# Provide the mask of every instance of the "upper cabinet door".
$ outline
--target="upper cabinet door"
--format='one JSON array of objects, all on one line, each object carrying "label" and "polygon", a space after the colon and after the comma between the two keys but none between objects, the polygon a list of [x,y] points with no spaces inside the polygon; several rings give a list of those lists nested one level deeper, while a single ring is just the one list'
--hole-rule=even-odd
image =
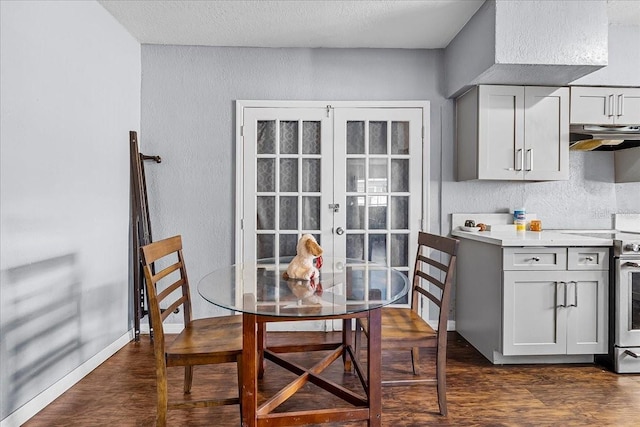
[{"label": "upper cabinet door", "polygon": [[640,88],[598,87],[571,87],[571,113],[570,122],[573,124],[603,124],[636,125],[640,124]]},{"label": "upper cabinet door", "polygon": [[565,87],[561,88],[551,87],[529,87],[525,87],[525,121],[524,130],[525,140],[524,163],[524,180],[567,180],[569,176],[569,89]]},{"label": "upper cabinet door", "polygon": [[524,166],[524,86],[480,86],[478,96],[478,171],[478,179],[494,179],[498,180],[511,179],[522,179]]},{"label": "upper cabinet door", "polygon": [[569,88],[545,87],[481,85],[472,89],[456,100],[457,162],[459,180],[479,179],[484,180],[568,180],[569,122]]}]

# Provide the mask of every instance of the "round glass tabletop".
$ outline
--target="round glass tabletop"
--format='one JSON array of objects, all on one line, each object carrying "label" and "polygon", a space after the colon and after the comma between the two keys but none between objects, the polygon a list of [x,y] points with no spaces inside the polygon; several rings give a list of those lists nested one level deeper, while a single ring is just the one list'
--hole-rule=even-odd
[{"label": "round glass tabletop", "polygon": [[277,259],[263,259],[218,269],[204,276],[198,283],[198,292],[206,300],[213,304],[230,310],[259,315],[286,317],[319,317],[349,314],[373,309],[397,302],[406,302],[406,297],[409,287],[409,280],[406,273],[386,266],[362,260],[324,257],[319,272],[319,277],[310,280],[294,279],[285,279],[283,275],[293,257],[284,257]]}]

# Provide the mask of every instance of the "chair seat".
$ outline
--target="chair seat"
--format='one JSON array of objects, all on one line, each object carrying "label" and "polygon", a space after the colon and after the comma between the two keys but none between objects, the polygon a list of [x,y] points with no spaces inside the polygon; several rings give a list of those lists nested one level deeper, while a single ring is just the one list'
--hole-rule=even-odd
[{"label": "chair seat", "polygon": [[242,353],[242,316],[226,316],[198,319],[191,321],[188,325],[167,347],[165,352],[168,365],[175,366],[191,365],[217,363],[224,361],[235,362],[238,354]]},{"label": "chair seat", "polygon": [[[409,308],[389,307],[382,308],[381,323],[381,337],[383,349],[397,349],[417,347],[436,346],[437,342],[433,339],[437,336],[437,332],[426,323],[419,315]],[[368,323],[365,317],[361,322],[364,331],[368,334]]]}]

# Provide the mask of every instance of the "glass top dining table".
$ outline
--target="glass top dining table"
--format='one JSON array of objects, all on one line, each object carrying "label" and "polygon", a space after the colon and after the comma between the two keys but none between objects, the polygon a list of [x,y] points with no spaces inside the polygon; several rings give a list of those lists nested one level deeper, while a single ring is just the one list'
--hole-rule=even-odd
[{"label": "glass top dining table", "polygon": [[380,264],[356,259],[324,257],[319,276],[311,280],[293,279],[285,279],[283,275],[293,257],[263,259],[220,268],[204,276],[198,283],[198,292],[208,302],[230,310],[264,316],[289,317],[325,317],[349,314],[366,311],[397,302],[404,302],[408,291],[409,281],[406,273]]},{"label": "glass top dining table", "polygon": [[[405,301],[409,286],[407,273],[387,266],[361,260],[324,257],[318,276],[311,280],[287,279],[283,275],[293,257],[275,259],[263,259],[220,268],[204,276],[198,283],[198,291],[204,299],[215,305],[242,313],[243,347],[240,377],[242,382],[241,403],[242,426],[307,425],[330,422],[366,421],[368,426],[378,427],[382,426],[381,367],[381,308],[389,304]],[[266,324],[281,321],[326,320],[342,320],[342,338],[337,342],[319,341],[276,346],[268,345]],[[346,407],[330,405],[320,398],[311,409],[281,412],[280,406],[308,382],[342,399]],[[266,397],[260,391],[257,381],[265,375],[266,360],[296,375],[294,379],[277,393]],[[343,360],[345,374],[355,370],[361,386],[360,391],[350,389],[323,376],[323,371],[337,360]],[[367,320],[366,342],[367,358],[364,364],[359,360],[357,347],[352,344],[352,322],[356,319]],[[301,365],[285,356],[302,352],[309,356],[316,352],[324,352],[324,357],[311,367]]]}]

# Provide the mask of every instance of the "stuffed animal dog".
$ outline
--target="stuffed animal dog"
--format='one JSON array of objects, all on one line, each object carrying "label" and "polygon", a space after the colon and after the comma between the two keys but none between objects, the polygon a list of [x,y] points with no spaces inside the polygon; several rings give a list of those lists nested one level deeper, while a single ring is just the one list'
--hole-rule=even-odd
[{"label": "stuffed animal dog", "polygon": [[[297,254],[290,263],[286,271],[283,275],[284,279],[294,278],[296,279],[311,280],[319,277],[319,272],[318,268],[322,266],[322,258],[323,250],[311,234],[305,234],[300,239],[297,245]],[[314,266],[314,259],[318,259]]]}]

